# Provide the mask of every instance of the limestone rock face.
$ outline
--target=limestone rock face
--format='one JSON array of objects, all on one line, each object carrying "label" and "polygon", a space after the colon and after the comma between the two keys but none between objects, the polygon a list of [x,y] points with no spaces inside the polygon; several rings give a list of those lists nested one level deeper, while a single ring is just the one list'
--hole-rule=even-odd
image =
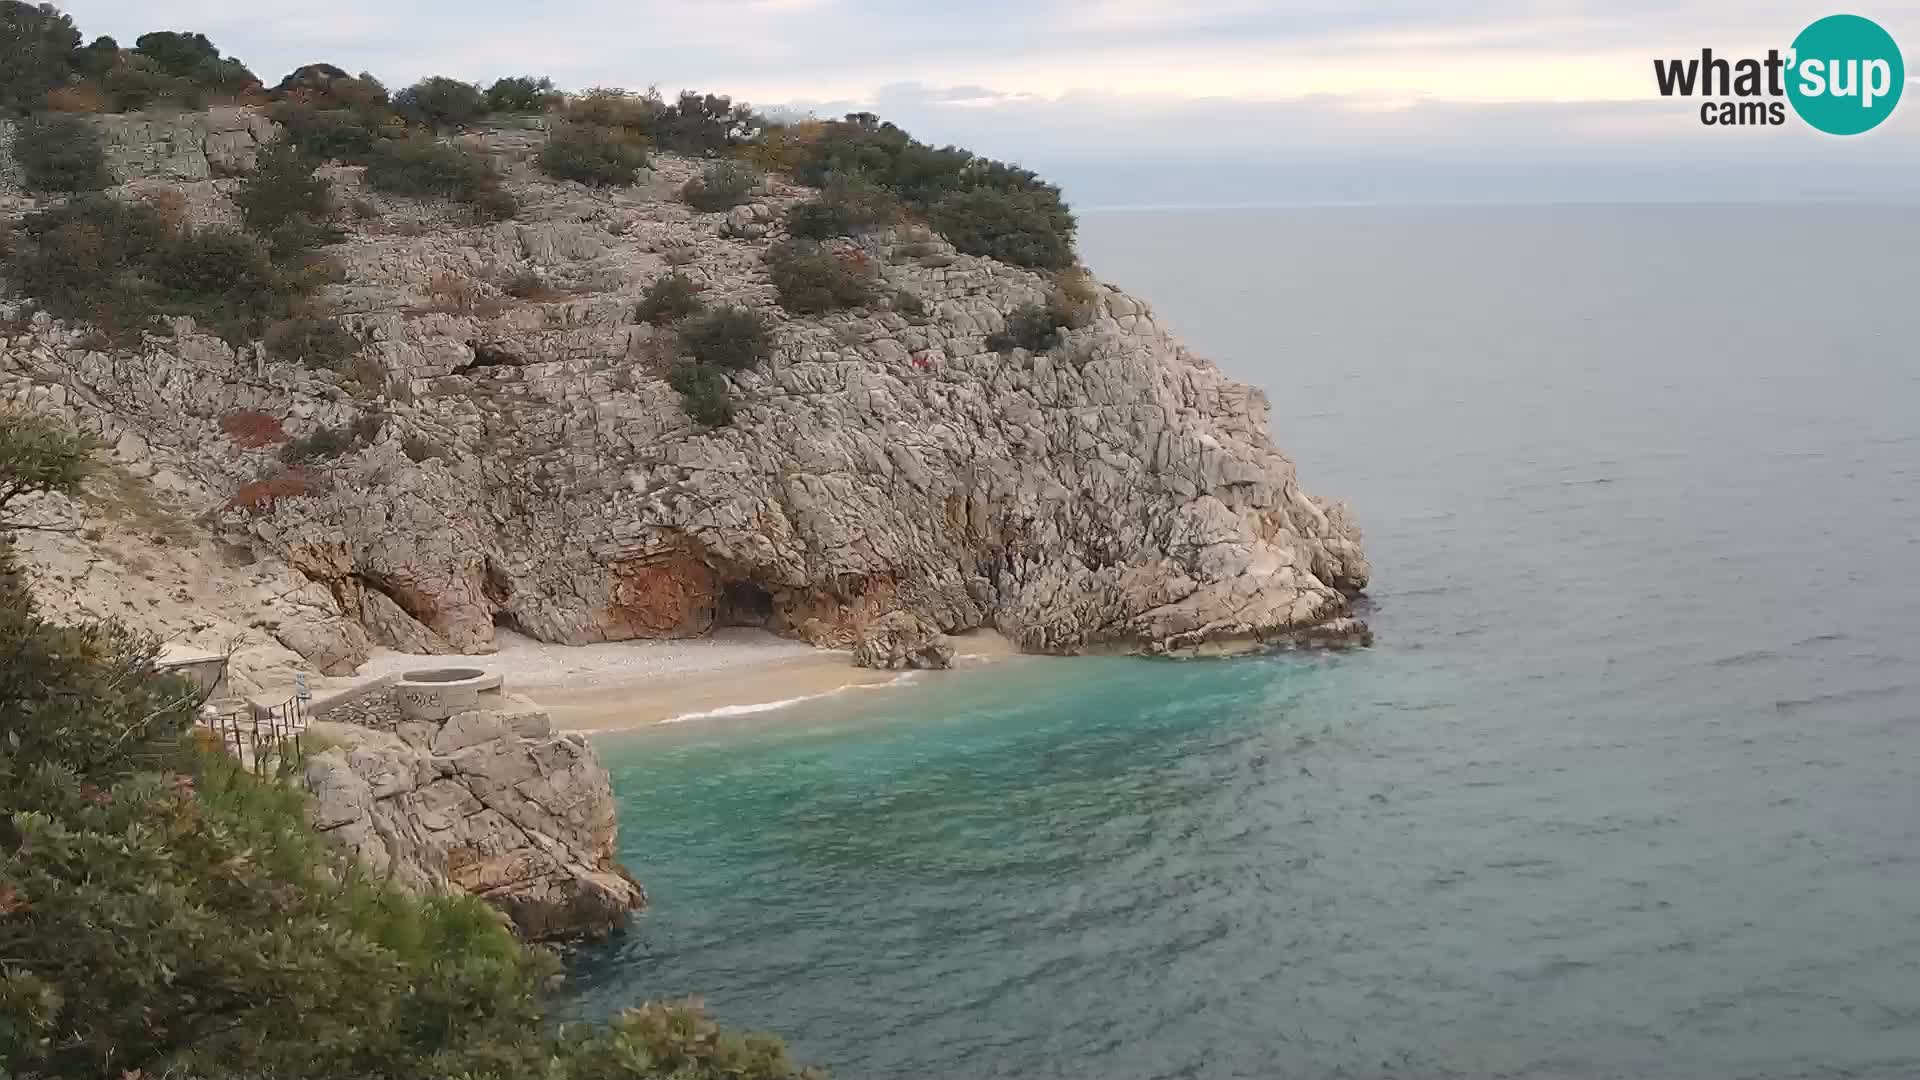
[{"label": "limestone rock face", "polygon": [[945,669],[951,667],[955,649],[937,627],[909,611],[893,611],[859,627],[852,660],[856,666],[880,669]]},{"label": "limestone rock face", "polygon": [[13,156],[12,149],[17,129],[15,122],[10,119],[0,119],[0,198],[17,195],[20,191],[22,179],[18,165]]},{"label": "limestone rock face", "polygon": [[363,865],[412,891],[426,893],[469,892],[502,911],[523,936],[533,939],[602,934],[615,928],[647,902],[644,891],[614,860],[615,810],[609,778],[583,736],[553,733],[548,717],[521,698],[509,698],[509,708],[465,711],[440,722],[405,721],[389,732],[351,724],[314,722],[310,733],[328,748],[309,756],[304,773],[313,825],[350,850]]},{"label": "limestone rock face", "polygon": [[[358,168],[326,168],[340,202],[361,208],[353,235],[329,252],[345,273],[326,297],[367,344],[346,379],[230,347],[181,320],[134,356],[91,352],[84,330],[42,322],[0,341],[0,395],[59,412],[92,430],[143,439],[143,458],[192,512],[210,514],[226,541],[297,569],[376,642],[418,651],[489,652],[497,625],[557,644],[696,635],[742,621],[839,648],[896,610],[949,634],[989,625],[1032,653],[1112,648],[1165,652],[1293,639],[1294,632],[1344,617],[1370,570],[1345,509],[1308,494],[1268,435],[1266,398],[1180,346],[1144,302],[1104,283],[1091,288],[1085,322],[1048,353],[994,352],[984,343],[1020,305],[1045,301],[1055,284],[1048,276],[956,252],[932,233],[883,231],[838,246],[875,270],[882,302],[805,319],[779,309],[764,260],[788,208],[814,193],[774,179],[754,203],[723,213],[697,213],[673,195],[702,164],[661,154],[640,186],[602,191],[541,178],[526,161],[537,132],[496,136],[505,181],[523,207],[516,221],[475,226],[459,207],[392,198],[364,187]],[[675,270],[695,280],[706,303],[750,307],[771,327],[773,357],[732,377],[735,422],[711,431],[690,421],[665,379],[674,333],[635,321],[635,303],[658,276]],[[298,478],[300,490],[262,506],[233,504],[234,491],[277,470],[276,445],[242,445],[226,433],[234,417],[265,413],[291,437],[378,417],[349,453]],[[364,642],[289,643],[344,665]],[[537,296],[508,284],[540,281]]]},{"label": "limestone rock face", "polygon": [[146,179],[194,181],[252,173],[259,148],[273,139],[275,127],[261,110],[241,107],[217,107],[201,112],[140,112],[100,115],[93,118],[101,132],[110,174],[119,182]]}]

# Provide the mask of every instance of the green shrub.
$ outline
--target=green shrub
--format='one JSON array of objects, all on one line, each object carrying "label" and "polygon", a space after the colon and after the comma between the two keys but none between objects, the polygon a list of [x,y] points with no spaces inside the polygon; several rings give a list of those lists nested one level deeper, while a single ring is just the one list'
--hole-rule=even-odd
[{"label": "green shrub", "polygon": [[116,39],[106,34],[96,38],[85,47],[73,53],[71,59],[74,70],[84,78],[98,80],[121,61],[120,48]]},{"label": "green shrub", "polygon": [[735,104],[728,96],[685,91],[669,106],[650,93],[644,100],[650,102],[652,114],[648,133],[661,149],[694,156],[715,155],[746,139],[765,122],[744,103]]},{"label": "green shrub", "polygon": [[860,253],[836,254],[814,245],[799,243],[778,246],[768,254],[769,272],[783,308],[796,314],[816,314],[838,309],[864,305],[873,299],[874,276],[871,268]]},{"label": "green shrub", "polygon": [[737,161],[721,161],[709,165],[700,177],[691,180],[683,187],[682,197],[692,207],[703,212],[724,212],[747,201],[751,195],[764,182],[764,177],[750,165]]},{"label": "green shrub", "polygon": [[495,182],[478,190],[470,201],[475,223],[482,224],[511,220],[519,213],[518,199]]},{"label": "green shrub", "polygon": [[663,325],[698,312],[703,306],[698,294],[700,288],[690,279],[680,272],[658,276],[645,292],[636,310],[636,320],[657,325]]},{"label": "green shrub", "polygon": [[769,356],[771,348],[771,338],[763,321],[753,311],[740,307],[730,307],[717,310],[691,321],[681,330],[682,347],[698,362],[729,370],[743,370],[754,366]]},{"label": "green shrub", "polygon": [[271,321],[284,313],[293,294],[301,290],[290,275],[283,275],[274,267],[268,247],[258,239],[236,230],[215,227],[183,232],[159,251],[152,275],[158,288],[159,306],[164,313],[190,315],[199,324],[237,345],[258,339]]},{"label": "green shrub", "polygon": [[282,462],[291,466],[296,466],[340,458],[354,447],[353,433],[345,429],[323,426],[306,436],[292,439],[283,445],[279,456]]},{"label": "green shrub", "polygon": [[[821,133],[801,144],[793,174],[800,182],[825,187],[837,177],[859,177],[889,192],[910,208],[926,213],[959,250],[1031,267],[1060,268],[1071,264],[1075,223],[1056,186],[1045,183],[1031,171],[975,155],[953,146],[936,148],[915,140],[898,127],[865,113],[821,125]],[[825,229],[827,222],[805,226]]]},{"label": "green shrub", "polygon": [[485,107],[488,112],[518,114],[542,112],[561,96],[556,92],[552,79],[547,77],[517,76],[498,79],[486,90]]},{"label": "green shrub", "polygon": [[731,423],[732,407],[730,399],[730,384],[723,372],[716,368],[690,360],[677,363],[669,373],[669,385],[681,395],[684,408],[690,418],[707,427],[718,427]]},{"label": "green shrub", "polygon": [[567,123],[553,131],[538,157],[538,165],[543,172],[558,179],[576,181],[592,185],[632,185],[638,178],[639,171],[649,165],[644,143],[623,129],[591,124]]},{"label": "green shrub", "polygon": [[134,44],[137,57],[148,61],[158,70],[167,75],[187,80],[196,89],[236,95],[259,82],[247,67],[235,59],[222,57],[219,49],[204,34],[157,31],[141,35]]},{"label": "green shrub", "polygon": [[283,101],[292,98],[311,104],[330,97],[333,84],[338,80],[350,79],[350,73],[341,67],[325,62],[317,62],[300,65],[284,76],[269,92],[275,101]]},{"label": "green shrub", "polygon": [[279,272],[261,240],[235,230],[172,228],[152,206],[89,195],[29,216],[19,229],[9,275],[16,289],[59,318],[91,322],[113,338],[140,332],[157,315],[187,315],[238,345],[257,338],[268,322],[285,314],[294,300],[316,284],[309,274]]},{"label": "green shrub", "polygon": [[170,230],[154,208],[144,203],[126,203],[93,194],[27,216],[16,230],[8,277],[12,287],[58,318],[90,322],[112,335],[139,332],[157,311],[150,269],[162,248],[173,240]]},{"label": "green shrub", "polygon": [[1074,222],[1056,196],[1043,192],[978,188],[947,196],[932,207],[930,216],[934,225],[961,253],[991,257],[1013,265],[1056,270],[1072,265]]},{"label": "green shrub", "polygon": [[264,341],[270,354],[281,361],[297,363],[314,370],[338,370],[361,348],[362,342],[336,319],[302,316],[281,321],[269,329]]},{"label": "green shrub", "polygon": [[393,97],[393,110],[411,123],[427,127],[436,132],[462,127],[479,118],[483,114],[485,97],[478,86],[443,76],[432,76],[407,87]]},{"label": "green shrub", "polygon": [[652,91],[638,94],[615,88],[595,88],[582,95],[562,102],[561,111],[569,122],[619,128],[643,138],[661,149],[693,156],[716,156],[751,137],[766,123],[745,104],[736,104],[724,96],[684,92],[671,104]]},{"label": "green shrub", "polygon": [[117,112],[144,110],[164,103],[183,110],[196,110],[205,107],[204,93],[189,78],[164,71],[148,58],[136,54],[109,70],[101,80],[101,87],[107,97],[110,110]]},{"label": "green shrub", "polygon": [[890,192],[862,179],[835,176],[817,199],[791,207],[786,214],[787,229],[795,237],[820,240],[849,235],[861,230],[892,224],[900,215],[900,203]]},{"label": "green shrub", "polygon": [[13,152],[27,186],[32,190],[65,192],[96,191],[112,185],[105,164],[105,154],[98,129],[88,120],[69,114],[42,114],[22,123],[16,133]]},{"label": "green shrub", "polygon": [[259,154],[255,173],[243,180],[233,196],[248,229],[266,237],[277,260],[295,257],[317,246],[337,242],[344,234],[330,222],[334,211],[330,183],[314,174],[316,162],[292,142],[278,140]]},{"label": "green shrub", "polygon": [[936,148],[912,139],[905,131],[870,114],[852,114],[844,120],[827,123],[821,136],[809,143],[806,156],[793,170],[796,181],[824,188],[834,176],[861,176],[893,192],[903,201],[925,208],[945,195],[971,186],[965,175],[976,159],[970,152],[952,146]]},{"label": "green shrub", "polygon": [[660,125],[660,118],[668,108],[656,93],[638,94],[621,89],[600,87],[561,101],[559,111],[567,123],[616,128],[641,141],[650,142]]},{"label": "green shrub", "polygon": [[380,136],[380,120],[378,116],[356,110],[339,108],[317,108],[309,105],[284,102],[274,105],[270,111],[271,118],[286,129],[281,139],[296,146],[308,156],[319,161],[335,160],[357,164],[367,163]]},{"label": "green shrub", "polygon": [[986,347],[1005,354],[1017,348],[1043,353],[1058,345],[1063,331],[1083,324],[1085,316],[1057,292],[1048,303],[1023,305],[1007,316],[1005,328],[988,336],[986,340]]},{"label": "green shrub", "polygon": [[374,189],[417,198],[437,198],[473,204],[483,193],[498,190],[498,181],[488,160],[477,154],[449,144],[426,138],[411,138],[402,140],[385,141],[375,146],[366,171],[366,180]]}]

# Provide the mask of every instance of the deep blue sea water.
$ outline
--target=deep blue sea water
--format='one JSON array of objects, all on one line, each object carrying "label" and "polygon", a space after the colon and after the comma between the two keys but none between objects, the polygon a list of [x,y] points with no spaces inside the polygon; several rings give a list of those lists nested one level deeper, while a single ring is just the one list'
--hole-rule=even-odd
[{"label": "deep blue sea water", "polygon": [[1297,459],[1306,488],[1353,504],[1375,567],[1373,650],[1199,662],[1019,659],[970,677],[929,675],[902,689],[854,692],[755,717],[688,723],[600,741],[622,802],[622,857],[649,886],[655,905],[625,938],[580,964],[578,1009],[598,1015],[634,999],[700,993],[727,1023],[775,1030],[841,1078],[1920,1077],[1920,308],[1912,290],[1920,211],[1862,208],[1624,207],[1113,212],[1085,216],[1081,249],[1095,273],[1145,297],[1191,346],[1270,394],[1274,439]]}]

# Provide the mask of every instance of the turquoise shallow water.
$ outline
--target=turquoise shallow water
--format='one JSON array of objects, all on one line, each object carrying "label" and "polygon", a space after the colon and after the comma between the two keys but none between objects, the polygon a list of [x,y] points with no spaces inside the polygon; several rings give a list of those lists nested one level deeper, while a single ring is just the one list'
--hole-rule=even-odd
[{"label": "turquoise shallow water", "polygon": [[[622,856],[648,884],[656,906],[622,939],[580,961],[577,1010],[598,1015],[635,999],[700,992],[727,1022],[786,1033],[801,1055],[851,1077],[1907,1077],[1920,1075],[1920,742],[1920,376],[1910,358],[1920,321],[1898,267],[1920,238],[1913,212],[1635,209],[1090,214],[1083,247],[1095,270],[1145,296],[1197,348],[1270,392],[1276,440],[1297,456],[1308,489],[1353,500],[1376,566],[1374,650],[1203,662],[1031,659],[811,702],[779,713],[676,725],[600,741],[622,802]],[[1782,266],[1825,267],[1776,290]]]}]

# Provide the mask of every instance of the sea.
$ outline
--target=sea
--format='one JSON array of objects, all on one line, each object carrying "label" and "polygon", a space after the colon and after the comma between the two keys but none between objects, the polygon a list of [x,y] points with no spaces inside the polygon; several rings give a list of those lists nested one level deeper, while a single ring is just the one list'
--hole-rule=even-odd
[{"label": "sea", "polygon": [[1036,658],[598,740],[621,802],[620,856],[648,886],[654,906],[623,936],[575,962],[571,1013],[599,1017],[644,999],[697,995],[728,1026],[772,1031],[838,1078],[1920,1078],[1920,293],[1920,209],[1861,205],[1131,209],[1084,214],[1080,248],[1095,274],[1145,298],[1183,341],[1271,399],[1271,432],[1310,491],[1351,504],[1376,574],[1362,612],[1378,635],[1372,649],[1198,661]]}]

